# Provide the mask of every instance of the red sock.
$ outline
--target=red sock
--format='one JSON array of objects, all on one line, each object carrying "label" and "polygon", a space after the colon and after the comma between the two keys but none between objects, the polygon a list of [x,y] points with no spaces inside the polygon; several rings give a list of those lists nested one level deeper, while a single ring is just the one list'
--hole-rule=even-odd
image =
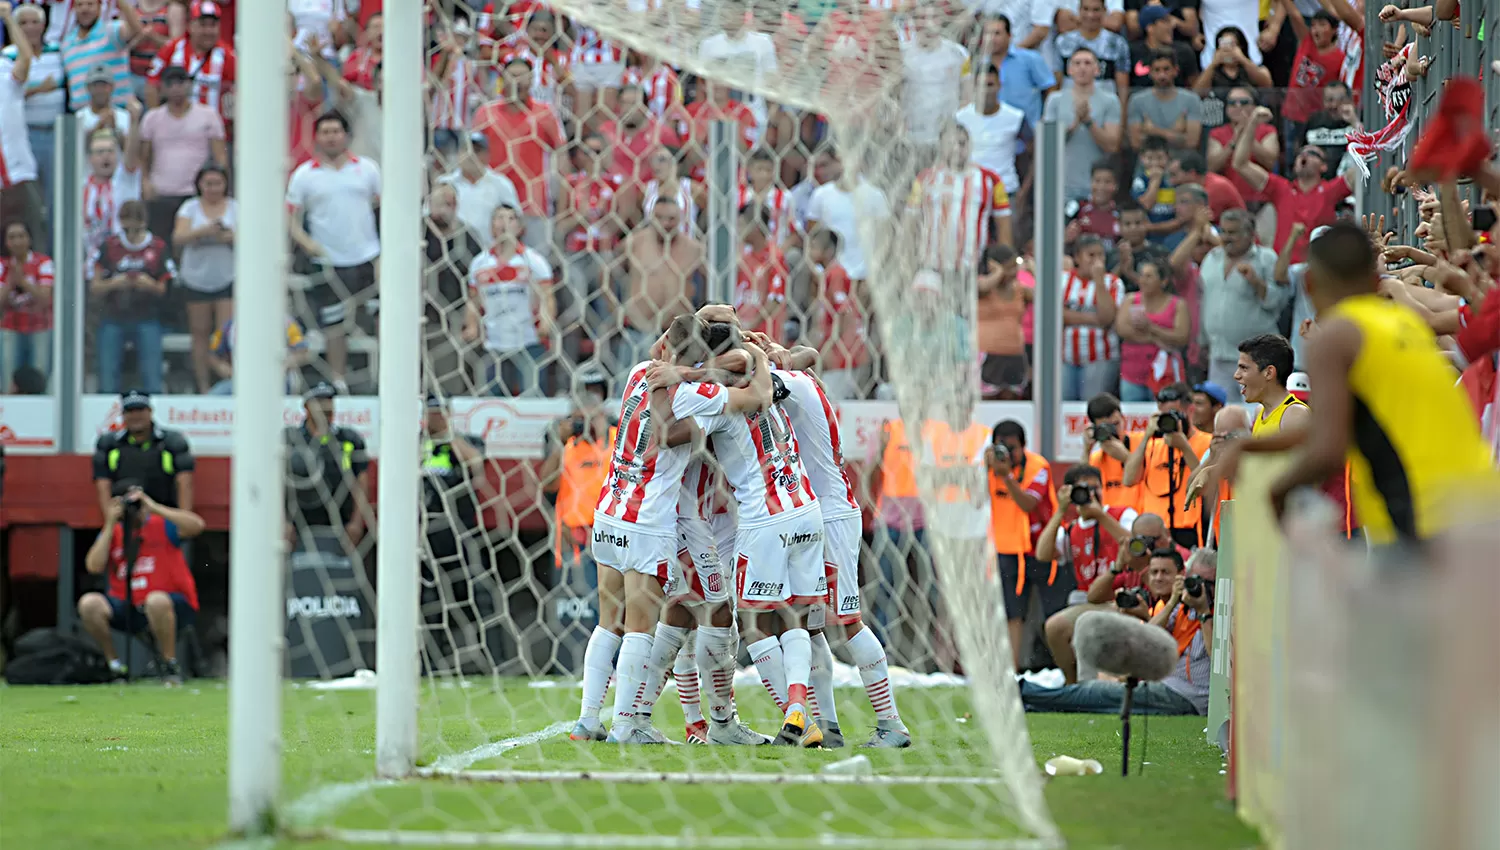
[{"label": "red sock", "polygon": [[788,684],[788,706],[798,704],[800,704],[806,707],[808,703],[808,687],[804,684]]}]

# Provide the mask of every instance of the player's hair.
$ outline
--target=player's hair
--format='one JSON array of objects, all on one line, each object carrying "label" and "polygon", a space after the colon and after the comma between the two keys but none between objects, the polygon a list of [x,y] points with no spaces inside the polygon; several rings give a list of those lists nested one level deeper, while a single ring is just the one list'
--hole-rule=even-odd
[{"label": "player's hair", "polygon": [[1081,481],[1088,480],[1102,482],[1102,472],[1097,468],[1088,464],[1077,464],[1070,467],[1064,475],[1063,484],[1069,486],[1077,486]]},{"label": "player's hair", "polygon": [[1331,225],[1315,240],[1310,243],[1308,251],[1308,263],[1319,281],[1326,281],[1342,292],[1372,290],[1378,280],[1376,251],[1370,238],[1362,227],[1350,221],[1340,221]]},{"label": "player's hair", "polygon": [[1173,157],[1179,168],[1183,173],[1205,174],[1207,170],[1206,161],[1202,154],[1195,151],[1182,151]]},{"label": "player's hair", "polygon": [[704,344],[712,355],[719,355],[741,347],[742,337],[738,327],[727,322],[706,323],[706,332],[703,339]]},{"label": "player's hair", "polygon": [[1112,394],[1106,392],[1095,396],[1088,401],[1086,407],[1086,416],[1092,423],[1110,417],[1122,410],[1119,399]]},{"label": "player's hair", "polygon": [[1275,380],[1284,387],[1288,376],[1292,373],[1294,364],[1294,355],[1292,347],[1288,340],[1278,334],[1261,334],[1242,341],[1238,347],[1238,351],[1249,356],[1259,369],[1274,367],[1276,371]]},{"label": "player's hair", "polygon": [[666,342],[670,356],[677,362],[697,363],[707,360],[710,354],[707,344],[709,325],[693,314],[682,314],[673,319],[666,334]]},{"label": "player's hair", "polygon": [[1020,423],[1014,420],[1003,420],[994,426],[992,433],[992,442],[997,444],[1006,438],[1014,438],[1024,447],[1026,443],[1026,436],[1024,428]]}]

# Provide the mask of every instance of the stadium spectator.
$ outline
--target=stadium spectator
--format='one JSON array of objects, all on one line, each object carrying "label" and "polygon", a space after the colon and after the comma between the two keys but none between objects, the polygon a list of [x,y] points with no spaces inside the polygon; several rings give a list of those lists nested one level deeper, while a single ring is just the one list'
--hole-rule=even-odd
[{"label": "stadium spectator", "polygon": [[[1216,34],[1212,52],[1206,55],[1200,72],[1195,75],[1191,88],[1207,102],[1211,98],[1225,107],[1230,91],[1234,88],[1262,89],[1273,87],[1271,72],[1259,64],[1252,56],[1252,45],[1239,27],[1227,26]],[[1204,125],[1216,128],[1224,123],[1223,116],[1206,116]],[[1228,0],[1231,4],[1237,0]]]},{"label": "stadium spectator", "polygon": [[[998,69],[1000,85],[999,97],[1002,102],[1021,111],[1033,127],[1041,120],[1044,96],[1057,86],[1057,79],[1040,53],[1033,49],[1046,37],[1047,25],[1030,26],[1021,43],[1013,41],[1012,24],[1013,19],[1001,13],[985,21],[983,32],[984,44],[988,46],[988,64]],[[1032,7],[1032,0],[1011,0],[1007,5],[1014,9],[1019,6]],[[1014,19],[1022,21],[1024,30],[1028,27],[1023,19]]]},{"label": "stadium spectator", "polygon": [[227,128],[234,119],[233,94],[237,71],[237,59],[233,44],[220,39],[222,10],[214,0],[194,0],[190,8],[187,33],[166,43],[153,57],[146,75],[145,101],[151,108],[161,104],[165,70],[173,67],[185,69],[191,81],[191,99],[218,112]]},{"label": "stadium spectator", "polygon": [[919,144],[931,144],[937,141],[938,132],[946,120],[958,110],[964,70],[969,65],[969,54],[965,47],[945,36],[943,22],[939,17],[938,6],[920,5],[913,10],[915,38],[901,43],[901,52],[904,86],[902,94],[908,139]]},{"label": "stadium spectator", "polygon": [[[82,196],[83,208],[84,248],[91,259],[111,235],[120,232],[119,210],[126,202],[141,200],[142,171],[139,158],[139,120],[130,120],[131,130],[122,155],[119,136],[107,127],[102,127],[90,135],[87,148],[90,173],[84,184]],[[140,103],[134,103],[131,111],[139,117]],[[84,271],[86,276],[92,276],[93,270],[92,265]]]},{"label": "stadium spectator", "polygon": [[1138,289],[1137,270],[1141,263],[1152,262],[1159,265],[1167,261],[1170,252],[1161,245],[1148,239],[1150,221],[1147,210],[1134,201],[1127,201],[1118,207],[1119,237],[1107,262],[1108,267],[1123,281],[1128,292]]},{"label": "stadium spectator", "polygon": [[900,417],[883,422],[872,457],[879,458],[879,463],[871,469],[870,487],[876,498],[877,528],[873,548],[880,569],[879,593],[875,595],[876,630],[887,645],[904,612],[895,577],[933,575],[932,558],[926,547],[926,519],[916,483],[916,461],[904,421]]},{"label": "stadium spectator", "polygon": [[994,427],[989,445],[983,450],[991,497],[991,538],[996,550],[1012,650],[1017,670],[1021,668],[1023,626],[1029,604],[1028,585],[1035,586],[1045,618],[1063,609],[1072,584],[1067,575],[1059,582],[1056,565],[1041,561],[1035,554],[1037,538],[1058,507],[1052,482],[1050,464],[1041,456],[1026,449],[1026,437],[1023,425],[1013,420],[1003,420]]},{"label": "stadium spectator", "polygon": [[[488,164],[512,182],[519,196],[525,229],[523,242],[536,251],[550,252],[551,228],[548,212],[550,204],[548,158],[564,147],[564,135],[557,115],[552,108],[530,98],[530,82],[533,69],[531,59],[514,55],[506,59],[503,69],[501,98],[480,107],[473,117],[472,126],[488,138]],[[586,76],[580,68],[577,72],[581,91]]]},{"label": "stadium spectator", "polygon": [[1062,400],[1079,401],[1113,391],[1119,375],[1119,341],[1113,330],[1118,307],[1124,299],[1123,283],[1115,276],[1105,271],[1103,244],[1097,237],[1083,236],[1075,244],[1072,271],[1066,273],[1062,287],[1063,311]]},{"label": "stadium spectator", "polygon": [[1091,170],[1091,185],[1089,198],[1078,205],[1068,225],[1064,239],[1065,243],[1071,245],[1082,235],[1097,236],[1108,250],[1112,250],[1120,234],[1119,214],[1116,199],[1118,192],[1118,180],[1113,166],[1108,163],[1102,162],[1094,164]]},{"label": "stadium spectator", "polygon": [[[61,53],[56,42],[47,39],[45,13],[41,6],[28,4],[15,9],[9,22],[15,26],[19,39],[27,42],[32,58],[24,89],[25,118],[30,146],[38,167],[37,188],[45,206],[54,188],[53,171],[55,159],[55,121],[67,108],[66,81]],[[14,68],[20,57],[18,43],[4,48],[3,57]],[[38,244],[45,250],[50,244],[50,233],[38,233]],[[0,23],[6,23],[1,16]]]},{"label": "stadium spectator", "polygon": [[546,433],[544,458],[538,473],[544,492],[555,495],[555,550],[561,557],[565,569],[579,571],[576,575],[583,580],[574,584],[595,593],[598,589],[597,571],[590,551],[595,509],[609,469],[609,459],[616,437],[617,422],[604,403],[609,383],[602,373],[585,373],[578,376],[581,392],[575,392],[569,414],[558,419]]},{"label": "stadium spectator", "polygon": [[752,147],[760,137],[758,120],[751,106],[734,98],[732,89],[725,85],[718,85],[701,77],[695,90],[696,98],[684,108],[683,125],[685,129],[684,144],[695,159],[706,163],[709,153],[709,133],[711,124],[718,121],[728,121],[738,126],[737,150],[742,153]]},{"label": "stadium spectator", "polygon": [[[1098,90],[1117,96],[1123,108],[1128,103],[1130,79],[1130,52],[1128,42],[1114,29],[1106,28],[1105,13],[1105,0],[1080,0],[1077,4],[1077,28],[1064,31],[1060,30],[1055,39],[1057,54],[1064,64],[1071,67],[1071,57],[1080,49],[1088,49],[1096,59],[1095,75]],[[1061,85],[1066,89],[1078,83],[1071,70]],[[1060,8],[1059,16],[1072,14]]]},{"label": "stadium spectator", "polygon": [[661,198],[654,204],[650,218],[626,237],[624,250],[628,279],[620,312],[621,327],[614,348],[617,372],[624,373],[636,364],[651,359],[648,350],[674,316],[691,310],[693,281],[701,274],[705,256],[704,244],[692,235],[681,232],[683,211],[674,198]]},{"label": "stadium spectator", "polygon": [[1137,267],[1138,291],[1130,295],[1116,317],[1114,328],[1120,339],[1120,399],[1125,402],[1149,402],[1163,386],[1186,379],[1186,369],[1181,352],[1188,340],[1191,326],[1185,301],[1168,291],[1167,268],[1152,262],[1142,262]]},{"label": "stadium spectator", "polygon": [[1172,150],[1196,150],[1200,142],[1202,130],[1202,112],[1200,98],[1190,90],[1178,86],[1179,67],[1173,51],[1162,49],[1150,54],[1149,65],[1152,85],[1148,93],[1143,91],[1128,101],[1128,126],[1133,147],[1139,148],[1145,136],[1164,138]]},{"label": "stadium spectator", "polygon": [[213,331],[229,321],[233,313],[234,247],[238,222],[238,203],[228,192],[229,180],[227,170],[210,162],[199,171],[194,181],[196,196],[185,202],[178,211],[172,241],[179,248],[181,259],[178,282],[187,303],[188,324],[192,339],[193,370],[198,393],[208,392],[212,384],[209,357],[209,341]]},{"label": "stadium spectator", "polygon": [[503,40],[500,45],[503,52],[523,54],[533,61],[531,94],[534,99],[558,109],[564,108],[564,98],[571,102],[573,94],[569,58],[557,45],[556,21],[552,14],[542,9],[535,9],[527,15],[523,26]]},{"label": "stadium spectator", "polygon": [[985,399],[1018,400],[1029,398],[1031,370],[1022,327],[1022,318],[1033,298],[1034,290],[1017,283],[1018,268],[1015,251],[1006,245],[990,245],[985,252],[982,272],[978,275],[976,308],[977,346],[981,359],[980,373],[981,391]]},{"label": "stadium spectator", "polygon": [[195,503],[194,492],[195,459],[185,436],[178,431],[162,427],[154,421],[150,396],[138,390],[129,390],[119,395],[121,429],[103,434],[97,440],[92,461],[92,472],[100,511],[107,515],[113,497],[111,489],[123,481],[136,481],[153,501],[191,511]]},{"label": "stadium spectator", "polygon": [[1170,235],[1180,228],[1176,206],[1177,194],[1171,181],[1168,169],[1170,162],[1169,144],[1166,139],[1159,136],[1147,136],[1137,148],[1138,153],[1135,173],[1130,185],[1130,197],[1147,211],[1149,222],[1146,230],[1154,242],[1165,243]]},{"label": "stadium spectator", "polygon": [[373,161],[378,165],[382,159],[383,130],[382,123],[383,107],[382,66],[376,65],[371,72],[373,87],[368,89],[357,86],[345,80],[334,65],[318,51],[312,51],[309,55],[327,91],[333,95],[335,106],[349,121],[351,137],[349,147],[351,155]]},{"label": "stadium spectator", "polygon": [[806,289],[815,294],[809,324],[812,331],[810,342],[819,349],[820,377],[826,394],[834,401],[863,398],[870,370],[869,318],[864,305],[868,295],[856,287],[840,260],[840,237],[832,229],[822,228],[809,237],[807,261],[802,267],[813,275],[816,283]]},{"label": "stadium spectator", "polygon": [[1336,41],[1339,22],[1332,13],[1320,8],[1307,20],[1293,6],[1293,0],[1279,0],[1286,18],[1291,24],[1297,44],[1288,91],[1280,113],[1286,138],[1294,140],[1303,138],[1307,121],[1322,107],[1322,87],[1338,80],[1344,60],[1344,53]]},{"label": "stadium spectator", "polygon": [[1201,185],[1206,195],[1212,222],[1217,225],[1225,212],[1232,209],[1244,210],[1246,206],[1244,199],[1231,181],[1219,174],[1207,171],[1205,159],[1195,150],[1178,152],[1172,156],[1168,169],[1168,178],[1173,185]]},{"label": "stadium spectator", "polygon": [[[15,60],[0,57],[0,161],[5,167],[0,173],[0,221],[22,221],[32,233],[42,233],[45,226],[45,208],[36,183],[39,174],[31,143],[25,111],[26,85],[34,58],[30,39],[19,39],[13,46],[16,50]],[[15,30],[15,25],[9,4],[5,3],[0,9],[0,22]]]},{"label": "stadium spectator", "polygon": [[1206,160],[1209,170],[1224,176],[1232,182],[1248,204],[1257,204],[1265,199],[1262,192],[1254,187],[1232,165],[1232,155],[1241,134],[1252,134],[1250,158],[1268,171],[1275,168],[1281,154],[1279,135],[1270,122],[1257,122],[1253,117],[1257,102],[1255,90],[1244,86],[1236,86],[1227,90],[1224,102],[1226,123],[1211,129],[1207,146]]},{"label": "stadium spectator", "polygon": [[[1175,551],[1167,550],[1153,553],[1144,584],[1154,607],[1149,609],[1145,599],[1125,611],[1171,633],[1178,642],[1179,662],[1171,675],[1160,682],[1141,682],[1134,688],[1134,711],[1144,714],[1173,715],[1202,715],[1207,713],[1212,639],[1213,597],[1210,589],[1216,578],[1215,561],[1211,555],[1195,557],[1189,574],[1203,581],[1196,596],[1185,590],[1183,557]],[[1050,712],[1117,713],[1126,688],[1125,682],[1111,679],[1095,679],[1048,689],[1023,680],[1020,685],[1022,704],[1027,711]]]},{"label": "stadium spectator", "polygon": [[1147,88],[1154,85],[1152,70],[1153,59],[1160,50],[1174,54],[1178,71],[1174,85],[1181,88],[1192,88],[1198,75],[1199,61],[1196,51],[1186,42],[1174,39],[1177,22],[1174,12],[1161,5],[1145,5],[1138,12],[1139,27],[1143,37],[1130,43],[1130,87],[1135,88]]},{"label": "stadium spectator", "polygon": [[[567,177],[567,196],[557,219],[557,228],[564,233],[564,279],[568,301],[560,307],[559,324],[563,329],[578,328],[597,350],[603,345],[622,270],[617,259],[624,222],[619,210],[622,179],[605,171],[610,158],[607,139],[598,132],[588,132],[578,147],[575,161],[582,160],[582,168]],[[569,334],[569,353],[576,363],[584,360],[582,341],[577,334]]]},{"label": "stadium spectator", "polygon": [[342,391],[347,387],[348,339],[359,313],[375,295],[380,246],[375,217],[381,195],[381,172],[375,163],[349,154],[349,123],[343,115],[331,111],[318,119],[315,126],[316,156],[294,169],[287,187],[291,238],[319,272],[307,294],[308,304],[325,336],[325,358],[334,388]]},{"label": "stadium spectator", "polygon": [[161,81],[164,98],[163,104],[149,110],[141,120],[140,155],[143,166],[142,196],[147,202],[148,220],[152,230],[170,241],[179,207],[194,194],[194,178],[209,163],[228,163],[225,124],[216,110],[190,99],[193,80],[186,69],[172,65],[161,74]]},{"label": "stadium spectator", "polygon": [[867,278],[866,251],[856,221],[856,210],[875,216],[888,214],[888,203],[879,190],[869,184],[863,177],[847,172],[835,149],[830,145],[821,152],[824,182],[813,191],[806,206],[806,231],[811,232],[819,227],[826,227],[838,233],[841,249],[841,262],[857,286]]},{"label": "stadium spectator", "polygon": [[383,14],[375,13],[364,20],[362,30],[356,41],[356,46],[345,59],[341,71],[342,78],[356,87],[372,91],[378,87],[375,74],[383,61]]},{"label": "stadium spectator", "polygon": [[520,242],[524,225],[515,207],[497,207],[491,222],[492,247],[474,260],[469,269],[468,309],[462,334],[466,342],[481,342],[485,352],[483,393],[516,396],[546,393],[544,369],[546,351],[558,341],[555,319],[557,313],[552,268],[541,254]]},{"label": "stadium spectator", "polygon": [[139,120],[141,109],[139,101],[132,100],[127,104],[130,108],[114,105],[112,98],[112,76],[104,66],[97,66],[88,72],[86,80],[88,100],[83,109],[74,110],[80,134],[87,138],[93,135],[95,129],[102,126],[112,130],[121,138],[126,138]]},{"label": "stadium spectator", "polygon": [[782,254],[772,238],[770,214],[764,207],[747,204],[739,209],[739,231],[744,250],[738,262],[733,302],[741,328],[746,331],[765,334],[775,340],[785,339],[787,278],[788,270]]},{"label": "stadium spectator", "polygon": [[[1101,161],[1120,150],[1122,139],[1122,116],[1120,100],[1114,94],[1097,88],[1095,81],[1099,74],[1099,60],[1091,49],[1082,46],[1067,59],[1068,79],[1072,84],[1067,90],[1055,92],[1047,97],[1044,112],[1045,118],[1059,122],[1067,126],[1065,154],[1068,161],[1094,163]],[[1090,177],[1080,169],[1069,169],[1065,177],[1065,193],[1069,200],[1082,200],[1090,195]],[[1086,0],[1095,4],[1099,0]]]},{"label": "stadium spectator", "polygon": [[659,148],[651,152],[648,159],[651,177],[640,186],[629,187],[628,193],[639,205],[630,219],[638,224],[650,217],[653,208],[660,199],[671,199],[681,211],[679,227],[682,234],[696,236],[703,234],[702,218],[707,206],[706,187],[687,176],[682,169],[685,153],[668,148]]},{"label": "stadium spectator", "polygon": [[[722,67],[726,72],[743,79],[750,79],[753,85],[762,85],[766,79],[778,71],[778,59],[774,40],[766,34],[756,31],[749,26],[749,15],[744,14],[744,7],[725,5],[719,8],[717,19],[718,30],[701,41],[698,48],[699,61],[710,67]],[[756,94],[747,102],[760,126],[764,126],[767,118],[767,107],[763,98]]]},{"label": "stadium spectator", "polygon": [[[48,394],[48,377],[37,368],[26,366],[14,369],[6,394],[36,396]],[[0,465],[3,465],[3,452],[0,452]]]},{"label": "stadium spectator", "polygon": [[979,76],[979,97],[977,103],[966,105],[957,112],[954,120],[968,131],[971,142],[973,162],[1000,175],[1008,195],[1016,197],[1022,185],[1016,158],[1031,145],[1032,127],[1024,111],[1000,100],[1001,76],[996,65],[988,65]]},{"label": "stadium spectator", "polygon": [[[1220,227],[1223,244],[1211,249],[1200,264],[1202,287],[1201,321],[1203,335],[1209,346],[1208,380],[1225,388],[1234,386],[1234,373],[1239,357],[1238,347],[1241,341],[1258,335],[1276,333],[1280,315],[1293,298],[1290,289],[1275,282],[1276,252],[1267,246],[1255,245],[1254,221],[1243,211],[1234,210],[1226,213]],[[1241,400],[1235,391],[1235,402]]]},{"label": "stadium spectator", "polygon": [[162,679],[169,687],[182,685],[182,670],[176,654],[179,629],[195,623],[198,607],[196,583],[181,549],[182,542],[198,536],[207,526],[202,518],[190,510],[157,503],[136,480],[122,480],[104,509],[104,525],[85,557],[85,567],[90,574],[109,572],[108,593],[87,592],[77,601],[78,618],[104,654],[113,677],[123,678],[129,673],[115,652],[112,629],[132,635],[149,628],[163,662]]},{"label": "stadium spectator", "polygon": [[45,375],[50,375],[52,348],[53,302],[55,271],[52,258],[33,249],[33,241],[25,222],[16,221],[3,226],[3,243],[0,247],[0,374],[9,374],[18,368],[33,367]]},{"label": "stadium spectator", "polygon": [[[181,36],[188,27],[189,5],[182,0],[135,0],[136,9],[141,21],[140,33],[130,44],[130,67],[132,92],[136,98],[142,99],[146,93],[147,81],[158,53],[169,41]],[[219,24],[217,18],[214,22],[216,32]],[[114,14],[111,9],[106,15]]]},{"label": "stadium spectator", "polygon": [[1185,504],[1188,479],[1197,466],[1211,439],[1211,433],[1196,430],[1191,421],[1191,389],[1184,383],[1165,386],[1157,395],[1158,412],[1152,416],[1144,433],[1132,435],[1132,452],[1126,464],[1124,481],[1127,486],[1143,484],[1141,510],[1165,518],[1170,537],[1186,550],[1200,545],[1200,518],[1197,511],[1188,509]]},{"label": "stadium spectator", "polygon": [[486,502],[496,497],[486,478],[484,441],[478,436],[455,431],[448,401],[432,393],[426,399],[422,438],[422,529],[420,606],[425,628],[423,655],[428,669],[462,669],[464,655],[483,645],[472,577],[484,570],[474,535],[482,530],[481,499]]},{"label": "stadium spectator", "polygon": [[[1334,179],[1324,179],[1323,174],[1327,166],[1322,149],[1313,145],[1303,146],[1293,161],[1293,180],[1272,173],[1251,158],[1252,135],[1247,131],[1237,137],[1231,164],[1255,191],[1262,192],[1265,199],[1277,212],[1275,245],[1282,245],[1291,232],[1294,224],[1302,224],[1308,231],[1335,222],[1338,204],[1350,195],[1357,179],[1353,166]],[[1266,107],[1257,107],[1251,120],[1268,124],[1274,117]],[[1292,256],[1293,262],[1300,262],[1306,254],[1307,242],[1299,239],[1294,246]]]},{"label": "stadium spectator", "polygon": [[[232,317],[215,330],[209,341],[208,356],[210,369],[216,381],[206,394],[224,396],[233,394],[234,354],[236,343],[236,324]],[[289,393],[299,392],[301,388],[300,368],[308,362],[309,346],[301,326],[295,319],[287,318],[285,326],[286,352],[285,367],[286,374],[285,391]]]},{"label": "stadium spectator", "polygon": [[645,91],[639,84],[628,84],[621,87],[617,97],[619,120],[604,121],[598,131],[607,142],[614,155],[608,173],[622,181],[648,181],[651,176],[649,157],[650,152],[661,147],[679,148],[683,142],[671,123],[654,114],[644,101]]},{"label": "stadium spectator", "polygon": [[1361,130],[1361,126],[1353,96],[1347,84],[1336,80],[1323,89],[1322,108],[1311,116],[1307,123],[1303,143],[1307,145],[1315,145],[1322,149],[1326,166],[1323,175],[1325,179],[1332,179],[1338,176],[1344,161],[1349,132]]},{"label": "stadium spectator", "polygon": [[458,197],[452,184],[438,184],[429,197],[424,231],[424,253],[427,261],[424,292],[424,371],[428,388],[435,388],[448,397],[465,394],[470,386],[461,337],[467,306],[467,274],[472,263],[484,250],[476,233],[461,220]]},{"label": "stadium spectator", "polygon": [[300,48],[307,49],[315,41],[330,57],[341,47],[353,41],[354,29],[358,22],[350,18],[343,3],[324,0],[288,0],[287,7],[291,18],[295,41]]},{"label": "stadium spectator", "polygon": [[102,67],[112,80],[112,101],[119,106],[124,106],[135,93],[130,71],[129,46],[142,32],[141,20],[132,0],[123,0],[116,4],[119,20],[110,22],[102,14],[102,0],[72,0],[71,15],[66,18],[59,46],[68,82],[68,106],[75,111],[81,110],[88,101],[87,87],[91,69]]},{"label": "stadium spectator", "polygon": [[1173,210],[1174,216],[1169,223],[1171,229],[1162,236],[1160,241],[1166,247],[1175,250],[1186,241],[1191,233],[1204,233],[1210,235],[1214,233],[1212,213],[1210,208],[1208,195],[1204,187],[1198,184],[1189,183],[1176,186],[1173,191]]},{"label": "stadium spectator", "polygon": [[92,260],[93,271],[88,293],[100,302],[102,309],[98,315],[95,339],[100,392],[113,393],[120,391],[126,339],[130,337],[134,344],[139,384],[148,393],[160,392],[163,378],[162,328],[161,321],[168,285],[176,275],[176,266],[166,241],[148,230],[146,207],[140,200],[131,200],[119,206],[120,232],[108,236]]},{"label": "stadium spectator", "polygon": [[486,249],[492,244],[491,223],[496,209],[503,206],[522,208],[515,184],[510,179],[487,165],[489,139],[484,133],[470,133],[456,169],[438,178],[438,185],[450,185],[456,193],[458,220],[467,227]]},{"label": "stadium spectator", "polygon": [[1211,381],[1203,381],[1193,387],[1191,417],[1195,428],[1212,433],[1216,431],[1215,424],[1218,413],[1228,402],[1228,395],[1223,387]]}]

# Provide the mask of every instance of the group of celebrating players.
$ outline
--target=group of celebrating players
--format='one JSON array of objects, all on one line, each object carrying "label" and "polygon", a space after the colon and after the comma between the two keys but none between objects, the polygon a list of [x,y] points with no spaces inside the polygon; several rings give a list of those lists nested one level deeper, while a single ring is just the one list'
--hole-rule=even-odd
[{"label": "group of celebrating players", "polygon": [[[688,743],[841,747],[843,743],[834,701],[832,652],[822,631],[832,622],[844,629],[848,650],[875,711],[877,726],[865,746],[899,748],[912,745],[891,691],[884,647],[862,620],[858,571],[862,514],[845,469],[839,426],[833,405],[810,369],[818,354],[811,348],[784,349],[760,333],[742,331],[732,306],[712,305],[677,317],[626,381],[611,460],[595,513],[592,552],[599,569],[599,623],[586,646],[581,714],[571,739],[658,745],[669,741],[652,723],[652,712],[671,672],[683,707]],[[732,683],[742,638],[767,691],[784,716],[775,738],[752,730],[739,720]],[[616,688],[612,725],[607,734],[599,715],[612,674]],[[707,718],[699,701],[700,688],[707,693]]]}]

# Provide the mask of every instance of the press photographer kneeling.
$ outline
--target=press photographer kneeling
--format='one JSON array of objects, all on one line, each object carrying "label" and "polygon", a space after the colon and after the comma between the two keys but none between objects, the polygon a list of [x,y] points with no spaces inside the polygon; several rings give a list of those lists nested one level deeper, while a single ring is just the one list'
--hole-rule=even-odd
[{"label": "press photographer kneeling", "polygon": [[103,527],[86,554],[85,565],[90,575],[109,571],[108,595],[90,591],[79,599],[77,609],[85,630],[97,641],[115,677],[124,678],[128,671],[116,653],[111,629],[133,635],[149,627],[162,659],[162,675],[167,686],[181,685],[183,675],[177,659],[177,629],[195,622],[198,605],[196,585],[180,547],[182,541],[200,535],[206,522],[192,511],[167,507],[147,496],[137,480],[125,480],[115,483]]}]

